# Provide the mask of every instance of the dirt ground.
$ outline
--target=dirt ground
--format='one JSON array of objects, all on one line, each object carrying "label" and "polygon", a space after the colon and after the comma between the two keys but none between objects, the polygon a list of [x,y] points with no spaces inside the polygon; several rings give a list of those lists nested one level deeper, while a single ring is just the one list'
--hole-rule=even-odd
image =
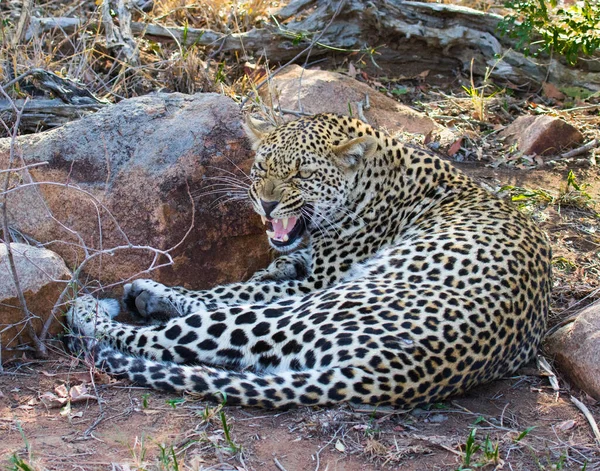
[{"label": "dirt ground", "polygon": [[[600,451],[583,416],[571,403],[568,391],[554,392],[546,379],[529,373],[512,377],[472,390],[466,395],[424,410],[408,412],[391,410],[354,410],[347,406],[324,409],[306,408],[283,412],[227,407],[223,410],[231,441],[226,439],[218,405],[188,398],[181,402],[174,402],[175,397],[120,383],[96,384],[96,392],[90,385],[90,372],[72,365],[71,359],[64,358],[41,364],[24,364],[0,378],[0,452],[2,469],[30,469],[15,467],[14,457],[24,458],[32,469],[65,470],[174,470],[179,469],[228,470],[232,469],[273,471],[402,469],[411,471],[473,469],[477,467],[515,470],[600,469]],[[39,398],[41,393],[53,391],[61,384],[75,385],[86,382],[94,399],[71,404],[70,411],[45,407]],[[470,466],[466,461],[468,436],[475,429],[474,445],[482,447],[475,451]],[[584,398],[595,416],[600,418],[600,408]],[[103,381],[102,375],[97,375],[94,380]]]},{"label": "dirt ground", "polygon": [[[6,364],[0,375],[0,470],[23,471],[175,471],[179,470],[328,471],[398,470],[417,471],[507,470],[511,471],[600,470],[600,448],[583,413],[573,405],[572,396],[582,401],[600,423],[600,405],[582,391],[573,390],[558,371],[560,390],[555,391],[535,363],[512,376],[471,390],[466,395],[430,406],[428,410],[353,409],[346,405],[329,408],[304,408],[287,411],[267,411],[223,406],[216,402],[165,394],[113,380],[66,355],[57,345],[48,361],[25,359]],[[409,69],[395,57],[375,57],[386,69],[363,56],[334,53],[317,66],[346,73],[429,116],[457,134],[451,161],[490,190],[510,199],[532,216],[549,235],[553,248],[554,283],[551,324],[555,324],[600,296],[600,168],[591,161],[589,152],[574,160],[525,156],[503,143],[499,133],[517,117],[524,114],[558,116],[581,130],[587,143],[600,138],[600,95],[572,89],[559,90],[546,87],[519,88],[509,84],[473,83],[467,74],[451,69],[450,74],[437,76],[424,61],[423,69]],[[73,35],[66,40],[56,31],[43,45],[24,44],[11,53],[15,76],[40,65],[78,80],[88,89],[111,102],[161,89],[190,93],[213,90],[240,98],[254,87],[245,59],[209,55],[194,44],[181,55],[175,44],[140,41],[142,66],[134,68],[121,67],[121,61],[111,57],[101,37],[90,38],[87,34]],[[176,1],[154,2],[166,9],[153,11],[154,21],[197,27],[211,26],[216,31],[230,31],[235,15],[219,15],[194,2],[194,8],[174,8]],[[77,15],[90,20],[99,2],[51,1],[34,3],[34,17]],[[22,1],[0,2],[0,10],[19,19]],[[32,83],[24,83],[14,98],[40,93]],[[259,7],[247,19],[248,29],[265,14]],[[459,4],[501,5],[501,1],[460,0]],[[260,71],[263,63],[248,64]]]},{"label": "dirt ground", "polygon": [[[219,470],[296,471],[404,469],[418,471],[484,469],[524,470],[600,470],[600,449],[583,414],[570,402],[571,393],[585,403],[595,418],[600,419],[600,406],[580,391],[571,391],[567,381],[560,377],[561,392],[555,392],[534,364],[516,375],[475,389],[464,396],[433,406],[428,410],[402,411],[390,409],[358,410],[345,406],[322,409],[306,408],[282,412],[222,407],[215,403],[168,395],[114,381],[99,372],[92,372],[64,354],[56,353],[50,361],[8,364],[0,378],[0,468],[15,470]],[[525,207],[550,235],[555,253],[554,322],[598,296],[599,276],[599,219],[585,204],[559,206],[528,196]],[[464,162],[456,165],[493,190],[505,186],[541,189],[558,196],[565,193],[567,168],[526,170],[505,167],[495,168],[482,162]],[[599,199],[600,171],[596,168],[574,168],[578,181],[587,184],[590,198]],[[48,397],[50,392],[67,404],[60,408]],[[69,402],[64,399],[78,394],[87,399]]]}]

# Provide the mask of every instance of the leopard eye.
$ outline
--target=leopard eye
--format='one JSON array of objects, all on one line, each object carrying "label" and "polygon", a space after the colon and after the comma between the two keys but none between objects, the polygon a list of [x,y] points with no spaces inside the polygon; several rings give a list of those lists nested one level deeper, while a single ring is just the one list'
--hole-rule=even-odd
[{"label": "leopard eye", "polygon": [[264,174],[266,173],[266,169],[263,163],[264,162],[255,162],[253,168],[254,171],[260,174]]},{"label": "leopard eye", "polygon": [[308,179],[312,176],[314,172],[311,170],[306,169],[302,169],[298,171],[295,176],[297,178],[304,179]]}]

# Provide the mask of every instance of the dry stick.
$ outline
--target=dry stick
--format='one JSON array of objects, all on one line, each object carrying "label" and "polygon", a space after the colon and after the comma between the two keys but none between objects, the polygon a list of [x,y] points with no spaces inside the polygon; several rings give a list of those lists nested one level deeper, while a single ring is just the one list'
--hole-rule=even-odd
[{"label": "dry stick", "polygon": [[277,468],[281,471],[287,471],[285,467],[280,463],[276,457],[273,457],[274,462]]},{"label": "dry stick", "polygon": [[20,16],[15,33],[12,39],[12,46],[16,48],[21,43],[24,36],[29,25],[30,20],[31,16],[31,11],[33,0],[24,0],[23,2]]},{"label": "dry stick", "polygon": [[583,413],[585,417],[588,421],[592,429],[594,435],[599,445],[600,445],[600,431],[596,422],[596,421],[586,405],[573,396],[571,396],[571,400],[578,409]]},{"label": "dry stick", "polygon": [[240,109],[243,109],[248,100],[254,97],[255,93],[267,83],[275,76],[277,75],[290,65],[300,58],[304,53],[308,53],[309,56],[315,44],[318,43],[321,38],[331,25],[341,10],[346,1],[347,0],[340,0],[339,4],[330,20],[318,36],[312,40],[308,47],[304,49],[293,58],[282,66],[281,66],[272,73],[268,75],[265,79],[258,84],[240,104]]},{"label": "dry stick", "polygon": [[600,144],[600,140],[594,139],[582,146],[567,152],[560,155],[560,158],[563,159],[569,158],[583,154],[594,148],[598,147]]},{"label": "dry stick", "polygon": [[3,173],[13,173],[31,168],[47,165],[50,163],[46,161],[42,161],[44,162],[40,162],[31,164],[16,168],[11,168],[3,170],[0,170],[0,174]]},{"label": "dry stick", "polygon": [[[31,322],[31,320],[34,316],[28,309],[24,294],[22,290],[13,255],[11,245],[11,236],[9,230],[7,204],[8,196],[7,191],[10,184],[10,173],[7,171],[4,186],[4,192],[2,200],[2,219],[3,237],[7,250],[7,257],[17,295],[26,323],[26,329],[35,347],[35,351],[38,356],[43,358],[47,358],[47,349],[43,342],[39,339]],[[15,148],[18,131],[23,109],[15,108],[16,117],[11,134],[8,168],[12,167],[15,157]],[[4,89],[0,85],[0,93],[10,100]],[[4,121],[3,124],[7,127]]]}]

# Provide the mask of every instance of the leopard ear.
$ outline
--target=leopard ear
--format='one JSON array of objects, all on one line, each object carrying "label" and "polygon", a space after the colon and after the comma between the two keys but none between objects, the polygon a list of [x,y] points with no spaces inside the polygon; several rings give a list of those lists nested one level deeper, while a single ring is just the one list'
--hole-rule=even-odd
[{"label": "leopard ear", "polygon": [[243,126],[246,133],[252,144],[252,148],[256,150],[265,136],[269,134],[274,128],[270,123],[263,121],[258,120],[249,115],[248,115],[245,123]]},{"label": "leopard ear", "polygon": [[377,150],[377,140],[371,136],[364,136],[352,139],[332,148],[339,162],[343,167],[351,169],[357,165],[361,160],[370,156]]}]

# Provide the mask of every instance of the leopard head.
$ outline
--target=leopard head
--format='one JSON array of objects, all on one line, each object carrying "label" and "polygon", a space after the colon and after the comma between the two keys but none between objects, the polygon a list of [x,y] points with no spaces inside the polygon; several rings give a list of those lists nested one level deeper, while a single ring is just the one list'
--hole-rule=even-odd
[{"label": "leopard head", "polygon": [[347,134],[338,117],[331,115],[318,115],[286,123],[277,127],[248,117],[245,128],[256,152],[255,161],[250,174],[252,181],[249,190],[249,196],[255,210],[261,217],[266,226],[270,244],[279,251],[288,251],[298,246],[307,230],[312,227],[326,228],[345,210],[355,177],[362,161],[377,149],[377,141],[371,136],[352,137]]}]

